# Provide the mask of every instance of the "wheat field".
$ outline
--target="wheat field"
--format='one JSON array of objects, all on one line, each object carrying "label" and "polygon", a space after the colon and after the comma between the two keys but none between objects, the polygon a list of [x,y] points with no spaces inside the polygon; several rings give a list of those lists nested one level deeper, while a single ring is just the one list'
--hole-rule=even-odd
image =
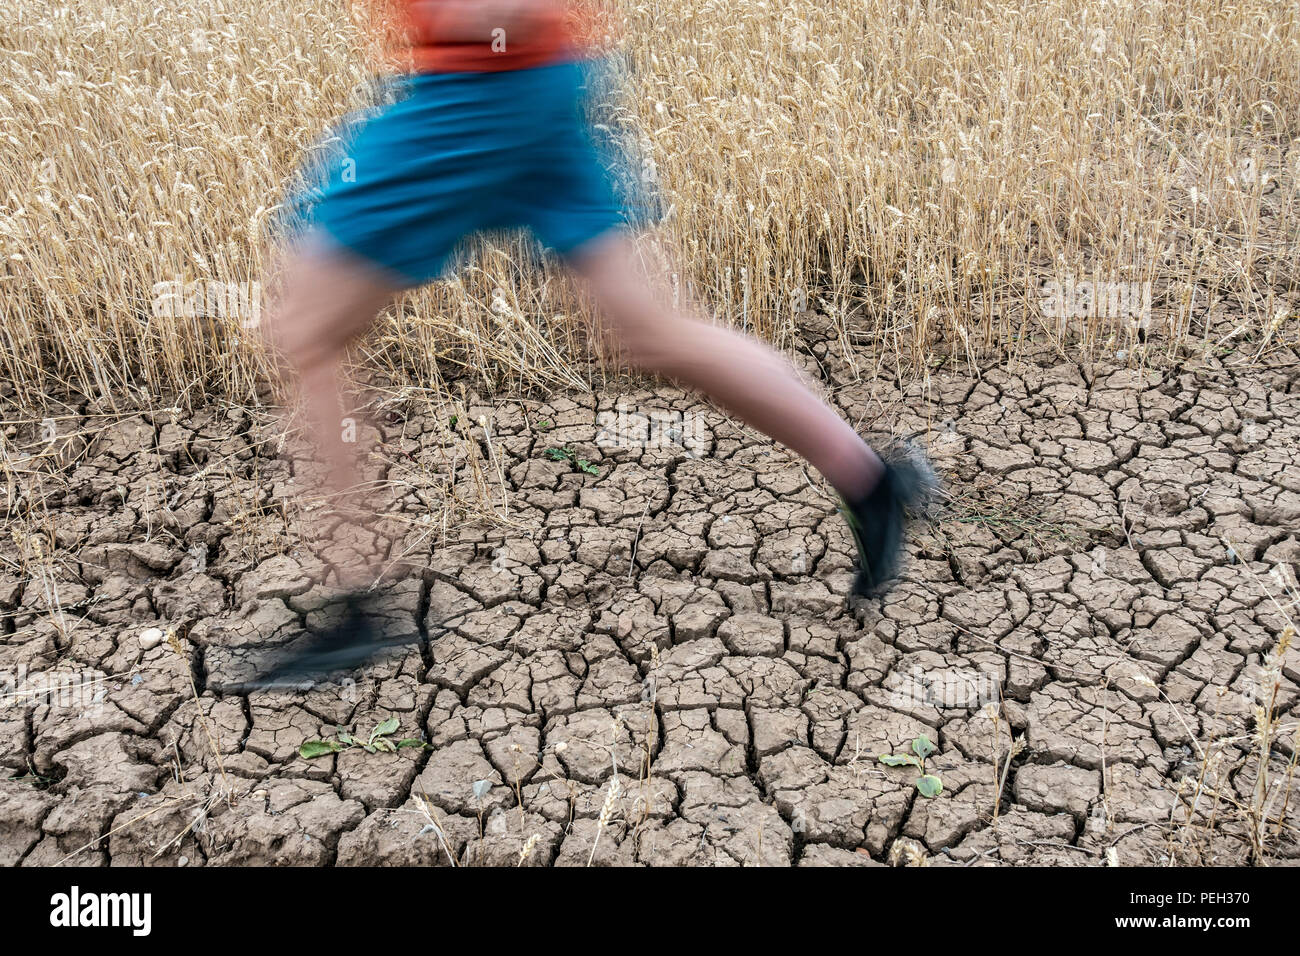
[{"label": "wheat field", "polygon": [[[1031,339],[1082,352],[1209,348],[1225,328],[1268,345],[1294,335],[1300,238],[1297,198],[1300,122],[1300,25],[1287,0],[1097,2],[1092,0],[825,3],[687,0],[656,4],[621,1],[606,6],[629,73],[606,113],[610,133],[638,156],[635,174],[654,187],[665,213],[643,240],[670,260],[674,293],[700,297],[724,320],[790,347],[808,309],[831,317],[849,354],[875,345],[917,365],[938,349],[975,362]],[[0,27],[6,55],[0,63],[0,261],[3,378],[27,407],[68,391],[108,404],[252,397],[265,370],[253,325],[274,281],[273,231],[287,182],[337,116],[368,103],[374,25],[340,0],[184,0],[174,3],[15,0]],[[424,386],[464,371],[486,388],[584,387],[608,368],[589,361],[584,307],[552,264],[533,271],[527,246],[514,236],[478,239],[457,276],[405,297],[361,350],[366,362]],[[1125,309],[1043,308],[1044,290],[1137,287],[1150,305],[1139,323]],[[158,308],[166,288],[199,295],[199,308]]]}]

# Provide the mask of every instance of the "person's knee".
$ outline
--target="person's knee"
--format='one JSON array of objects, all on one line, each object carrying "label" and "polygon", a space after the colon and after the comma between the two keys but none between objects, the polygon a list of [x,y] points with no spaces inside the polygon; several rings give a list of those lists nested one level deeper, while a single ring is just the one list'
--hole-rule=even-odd
[{"label": "person's knee", "polygon": [[603,326],[615,346],[625,361],[638,368],[652,368],[662,363],[674,340],[677,322],[674,316],[662,315],[624,314],[619,315],[607,314]]},{"label": "person's knee", "polygon": [[601,324],[603,329],[614,341],[621,348],[628,351],[641,351],[648,343],[649,337],[646,333],[646,323],[638,320],[629,320],[606,311]]},{"label": "person's knee", "polygon": [[307,327],[305,311],[295,307],[293,302],[283,304],[271,314],[262,327],[263,342],[275,362],[300,375],[313,364],[311,330]]},{"label": "person's knee", "polygon": [[285,297],[263,325],[263,340],[270,350],[296,373],[303,374],[322,364],[334,361],[350,341],[372,324],[384,301],[383,290],[346,282],[324,281],[317,284],[301,281],[289,288]]}]

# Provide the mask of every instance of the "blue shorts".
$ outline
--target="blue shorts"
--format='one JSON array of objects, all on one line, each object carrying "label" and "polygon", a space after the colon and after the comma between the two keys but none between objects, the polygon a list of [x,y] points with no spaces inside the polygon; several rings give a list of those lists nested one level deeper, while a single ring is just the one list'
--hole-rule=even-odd
[{"label": "blue shorts", "polygon": [[390,80],[395,101],[367,120],[347,119],[331,141],[335,148],[315,157],[316,169],[305,177],[322,185],[313,204],[300,193],[289,198],[296,215],[295,231],[322,231],[339,244],[390,272],[398,286],[416,286],[442,274],[462,237],[481,230],[529,228],[544,245],[564,255],[627,220],[615,196],[609,171],[592,142],[583,112],[585,80],[582,63],[563,63],[524,70],[474,73],[415,74]]}]

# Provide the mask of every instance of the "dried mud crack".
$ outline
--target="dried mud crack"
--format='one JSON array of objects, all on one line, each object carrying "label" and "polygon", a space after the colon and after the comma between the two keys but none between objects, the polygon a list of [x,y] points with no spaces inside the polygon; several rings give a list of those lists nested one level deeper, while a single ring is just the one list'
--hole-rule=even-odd
[{"label": "dried mud crack", "polygon": [[[8,429],[10,542],[0,575],[0,671],[7,676],[0,718],[0,864],[421,864],[872,865],[904,861],[946,865],[1260,862],[1250,816],[1263,799],[1269,863],[1300,860],[1300,798],[1270,803],[1255,785],[1262,761],[1279,781],[1294,758],[1300,651],[1273,661],[1300,558],[1300,380],[1296,362],[1237,370],[1218,362],[1158,370],[1023,363],[975,376],[934,371],[924,386],[853,377],[830,340],[811,345],[804,366],[852,420],[926,443],[952,495],[940,511],[914,526],[905,578],[882,600],[849,602],[850,542],[828,494],[800,463],[695,398],[667,388],[511,402],[389,405],[357,436],[383,521],[323,555],[307,535],[314,506],[294,493],[315,465],[301,440],[285,439],[271,411],[212,407],[193,414],[95,415],[88,411]],[[321,626],[332,588],[329,565],[347,554],[385,560],[384,626],[410,638],[405,652],[337,685],[235,696],[209,689],[247,665],[251,652]],[[348,729],[363,734],[390,717],[427,747],[302,758],[300,744]],[[945,788],[934,800],[917,795],[914,770],[879,763],[924,732],[939,746],[927,766]],[[1261,760],[1258,735],[1265,690],[1278,720],[1271,752]]]}]

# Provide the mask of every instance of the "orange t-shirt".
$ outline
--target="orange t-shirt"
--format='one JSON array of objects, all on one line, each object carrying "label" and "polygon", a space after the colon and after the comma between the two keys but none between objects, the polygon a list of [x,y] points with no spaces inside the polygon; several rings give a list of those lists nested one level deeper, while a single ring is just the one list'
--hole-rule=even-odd
[{"label": "orange t-shirt", "polygon": [[441,0],[369,0],[379,15],[384,57],[390,67],[422,73],[459,72],[488,72],[523,69],[579,59],[587,55],[595,20],[586,3],[577,2],[543,2],[539,24],[525,39],[516,40],[501,28],[487,29],[482,39],[467,40],[460,36],[455,24],[457,2]]}]

